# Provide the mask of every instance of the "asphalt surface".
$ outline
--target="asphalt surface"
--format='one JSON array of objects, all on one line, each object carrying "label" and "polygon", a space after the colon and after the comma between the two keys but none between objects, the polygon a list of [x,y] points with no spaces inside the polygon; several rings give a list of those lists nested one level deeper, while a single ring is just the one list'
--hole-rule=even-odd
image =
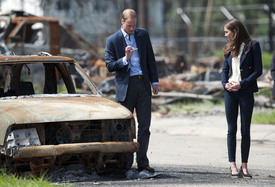
[{"label": "asphalt surface", "polygon": [[[275,186],[275,125],[252,124],[251,133],[251,148],[248,166],[249,170],[253,177],[252,179],[232,179],[230,175],[229,165],[227,157],[226,137],[227,129],[224,113],[220,113],[216,115],[196,116],[183,116],[163,117],[156,113],[153,116],[151,130],[151,139],[148,154],[151,166],[155,168],[156,172],[159,174],[157,177],[148,179],[137,179],[127,180],[124,176],[113,174],[102,176],[91,177],[84,181],[70,182],[75,186],[159,186],[163,187],[176,186]],[[240,134],[238,130],[237,155],[237,165],[240,166]]]}]

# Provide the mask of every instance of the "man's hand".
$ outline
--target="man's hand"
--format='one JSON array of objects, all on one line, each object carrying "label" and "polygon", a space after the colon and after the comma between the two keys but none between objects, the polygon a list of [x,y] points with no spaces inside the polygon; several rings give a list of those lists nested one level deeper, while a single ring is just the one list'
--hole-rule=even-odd
[{"label": "man's hand", "polygon": [[155,94],[158,94],[159,90],[159,85],[158,84],[154,84],[153,86],[152,84],[153,94],[157,95]]},{"label": "man's hand", "polygon": [[125,56],[127,61],[130,59],[136,49],[130,46],[127,46],[125,49]]}]

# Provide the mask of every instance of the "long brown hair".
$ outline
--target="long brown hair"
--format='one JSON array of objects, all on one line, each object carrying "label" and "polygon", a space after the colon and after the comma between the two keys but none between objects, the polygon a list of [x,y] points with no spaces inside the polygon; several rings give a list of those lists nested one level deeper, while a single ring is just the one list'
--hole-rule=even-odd
[{"label": "long brown hair", "polygon": [[248,53],[252,44],[252,40],[249,35],[246,29],[242,23],[237,19],[229,19],[224,25],[224,27],[233,32],[233,36],[232,40],[228,40],[228,41],[223,50],[224,54],[224,56],[228,56],[230,53],[232,56],[233,57],[237,57],[240,51],[241,44],[244,43],[245,45],[244,49],[245,53]]}]

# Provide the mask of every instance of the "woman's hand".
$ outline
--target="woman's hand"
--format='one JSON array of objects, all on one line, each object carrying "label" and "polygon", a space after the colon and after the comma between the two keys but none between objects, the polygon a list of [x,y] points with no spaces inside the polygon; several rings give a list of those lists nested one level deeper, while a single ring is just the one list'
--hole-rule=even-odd
[{"label": "woman's hand", "polygon": [[235,92],[240,90],[241,87],[239,82],[237,81],[232,81],[228,83],[226,83],[225,88],[229,91]]}]

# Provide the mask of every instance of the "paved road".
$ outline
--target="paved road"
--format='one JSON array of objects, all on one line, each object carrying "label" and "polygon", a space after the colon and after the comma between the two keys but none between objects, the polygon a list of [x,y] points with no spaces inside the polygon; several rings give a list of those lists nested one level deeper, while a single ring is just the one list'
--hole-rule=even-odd
[{"label": "paved road", "polygon": [[[226,140],[227,128],[224,115],[219,114],[215,116],[214,115],[201,117],[192,117],[188,116],[184,117],[162,118],[155,116],[152,125],[151,132],[152,132],[149,157],[150,155],[151,164],[157,164],[161,162],[172,164],[182,164],[182,166],[189,165],[211,166],[218,167],[227,167],[227,153]],[[251,137],[252,141],[249,162],[249,168],[254,169],[272,169],[275,175],[275,125],[262,125],[252,124],[251,131]],[[237,136],[238,140],[237,149],[237,163],[240,164],[240,138],[239,127]]]},{"label": "paved road", "polygon": [[[251,129],[252,141],[249,162],[249,167],[250,171],[253,176],[252,180],[242,179],[230,179],[229,164],[227,160],[226,139],[226,122],[223,114],[204,116],[194,116],[162,117],[157,114],[153,115],[151,130],[151,140],[148,154],[151,164],[161,175],[153,179],[143,179],[127,180],[123,178],[106,176],[98,179],[94,181],[75,183],[75,186],[167,186],[275,186],[275,125],[259,125],[253,124]],[[237,164],[240,165],[240,134],[238,134]]]},{"label": "paved road", "polygon": [[[204,174],[212,173],[211,178],[215,175],[215,180],[219,182],[227,181],[228,184],[243,183],[243,180],[226,180],[229,175],[229,166],[227,156],[226,137],[227,129],[224,115],[219,115],[214,116],[194,117],[154,118],[152,126],[152,140],[150,146],[150,155],[151,165],[166,167],[160,163],[164,163],[168,166],[174,165],[176,170],[188,173],[192,172],[196,173],[198,178],[204,179]],[[261,125],[253,124],[251,130],[251,135],[252,141],[249,162],[249,169],[254,178],[246,184],[263,185],[266,180],[270,180],[275,185],[275,125]],[[240,135],[238,131],[237,158],[237,163],[240,167]],[[205,184],[211,184],[211,180],[205,180]]]}]

